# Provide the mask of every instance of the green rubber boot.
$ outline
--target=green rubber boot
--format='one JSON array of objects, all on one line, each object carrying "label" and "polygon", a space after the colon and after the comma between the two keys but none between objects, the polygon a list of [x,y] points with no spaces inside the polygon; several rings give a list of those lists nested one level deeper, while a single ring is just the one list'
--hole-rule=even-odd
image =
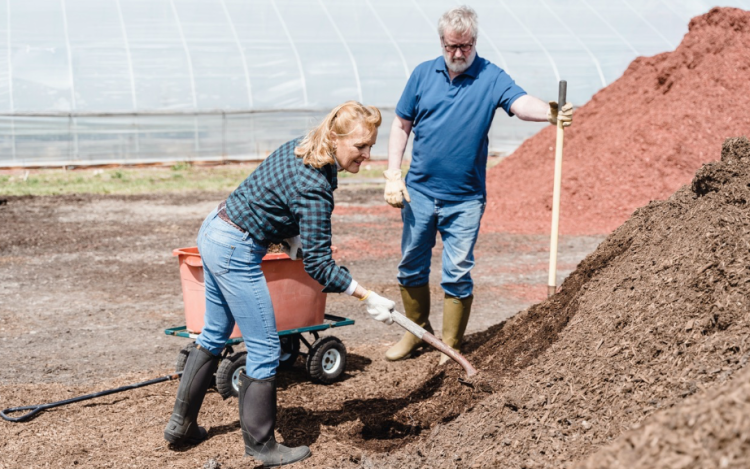
[{"label": "green rubber boot", "polygon": [[[458,352],[468,323],[473,299],[473,295],[462,299],[450,296],[446,294],[444,300],[442,339],[443,342]],[[442,353],[438,364],[441,365],[452,359],[448,356]]]},{"label": "green rubber boot", "polygon": [[[401,294],[405,310],[404,315],[409,319],[432,334],[433,330],[429,322],[430,302],[430,294],[429,285],[425,285],[418,287],[408,287],[400,286]],[[390,361],[396,361],[409,357],[415,350],[424,345],[424,342],[409,332],[406,332],[401,340],[388,349],[385,355],[386,359]]]}]

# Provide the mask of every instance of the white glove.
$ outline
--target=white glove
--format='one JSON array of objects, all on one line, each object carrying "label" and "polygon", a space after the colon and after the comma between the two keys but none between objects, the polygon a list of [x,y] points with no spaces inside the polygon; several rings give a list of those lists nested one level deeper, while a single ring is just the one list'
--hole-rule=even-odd
[{"label": "white glove", "polygon": [[366,295],[360,300],[364,302],[368,313],[372,316],[373,319],[383,322],[388,325],[393,323],[391,312],[395,309],[395,302],[381,296],[369,290]]},{"label": "white glove", "polygon": [[291,238],[284,239],[284,243],[282,243],[281,248],[282,252],[288,255],[292,260],[296,260],[298,256],[298,250],[301,250],[302,248],[301,240],[299,235]]},{"label": "white glove", "polygon": [[549,108],[547,114],[547,119],[551,124],[556,125],[559,118],[562,123],[564,128],[565,127],[572,125],[573,107],[571,103],[566,103],[558,112],[558,103],[554,101],[549,101]]},{"label": "white glove", "polygon": [[397,208],[402,208],[404,199],[408,202],[410,202],[410,197],[404,182],[402,178],[401,179],[402,174],[401,170],[390,170],[390,169],[383,172],[386,179],[386,183],[384,197],[385,201],[390,205]]}]

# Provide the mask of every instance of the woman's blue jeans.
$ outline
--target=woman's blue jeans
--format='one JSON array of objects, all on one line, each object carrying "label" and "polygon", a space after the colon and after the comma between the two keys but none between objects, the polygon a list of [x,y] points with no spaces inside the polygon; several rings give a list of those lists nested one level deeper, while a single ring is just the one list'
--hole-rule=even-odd
[{"label": "woman's blue jeans", "polygon": [[241,332],[247,350],[246,375],[255,379],[264,379],[275,375],[279,363],[280,345],[276,327],[274,311],[266,281],[260,267],[262,259],[266,253],[267,247],[259,245],[248,235],[220,219],[214,209],[203,223],[198,236],[198,247],[202,258],[205,284],[206,307],[204,328],[197,339],[198,345],[217,356],[225,346],[236,322]]},{"label": "woman's blue jeans", "polygon": [[444,247],[442,255],[442,275],[441,286],[446,294],[458,298],[465,298],[473,294],[473,283],[470,272],[475,264],[473,250],[477,240],[481,221],[486,205],[485,199],[462,201],[457,202],[440,200],[426,195],[409,187],[411,202],[404,201],[402,212],[403,227],[401,248],[402,252],[402,259],[398,267],[398,282],[405,287],[418,287],[429,283],[432,250],[436,243],[436,238],[438,231],[442,238]]}]

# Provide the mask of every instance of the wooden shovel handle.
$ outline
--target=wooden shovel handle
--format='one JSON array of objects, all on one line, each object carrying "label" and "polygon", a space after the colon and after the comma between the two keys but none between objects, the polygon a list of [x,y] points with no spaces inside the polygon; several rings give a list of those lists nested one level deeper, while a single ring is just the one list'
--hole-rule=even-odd
[{"label": "wooden shovel handle", "polygon": [[462,366],[467,373],[468,377],[475,375],[479,372],[469,363],[467,359],[450,347],[438,339],[433,335],[410,320],[398,311],[392,311],[392,319],[403,328],[417,337],[423,340],[434,348],[445,354]]},{"label": "wooden shovel handle", "polygon": [[438,339],[432,334],[426,331],[423,335],[422,339],[431,346],[445,354],[458,363],[466,372],[468,377],[472,377],[479,372],[469,363],[467,359],[450,347]]}]

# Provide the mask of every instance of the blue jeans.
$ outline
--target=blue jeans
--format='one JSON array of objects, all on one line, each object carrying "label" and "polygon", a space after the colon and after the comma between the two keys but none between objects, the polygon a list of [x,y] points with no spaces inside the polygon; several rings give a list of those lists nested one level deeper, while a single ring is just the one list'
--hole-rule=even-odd
[{"label": "blue jeans", "polygon": [[483,199],[455,202],[432,198],[409,187],[411,202],[404,201],[402,212],[403,228],[401,248],[402,259],[398,267],[398,279],[400,284],[406,287],[422,286],[429,283],[432,249],[435,245],[437,233],[441,235],[444,246],[442,257],[442,277],[441,286],[447,295],[459,298],[465,298],[473,294],[473,283],[470,272],[475,264],[473,250],[477,240],[481,220],[487,202]]},{"label": "blue jeans", "polygon": [[236,322],[241,332],[247,350],[246,375],[255,379],[264,379],[275,375],[279,363],[280,345],[276,327],[274,312],[266,280],[259,266],[268,248],[257,244],[251,237],[220,219],[215,209],[204,221],[198,236],[198,245],[203,264],[206,298],[205,326],[197,339],[197,344],[217,356],[225,346]]}]

